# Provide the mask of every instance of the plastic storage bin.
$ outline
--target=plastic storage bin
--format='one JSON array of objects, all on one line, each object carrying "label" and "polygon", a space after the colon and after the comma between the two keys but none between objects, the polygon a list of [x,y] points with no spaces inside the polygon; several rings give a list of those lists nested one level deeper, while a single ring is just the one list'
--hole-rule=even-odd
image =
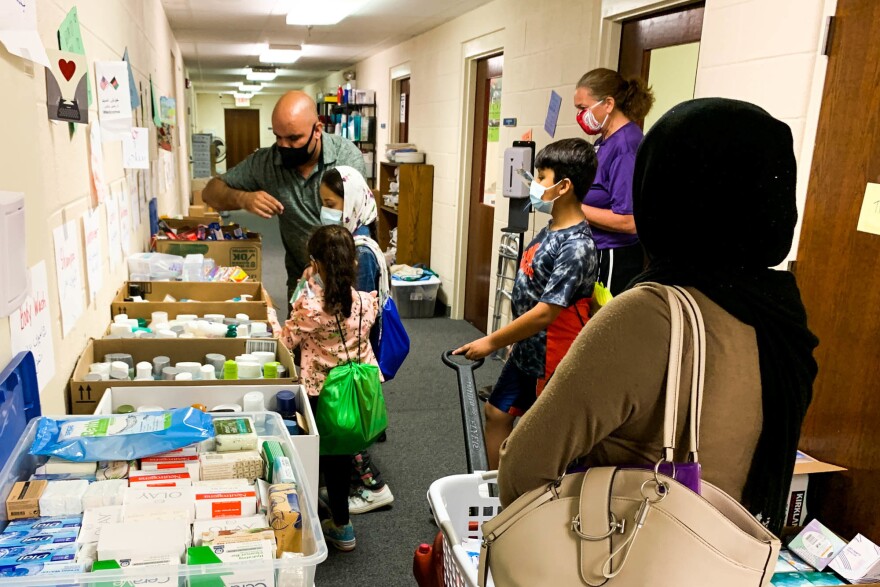
[{"label": "plastic storage bin", "polygon": [[[463,538],[482,540],[482,523],[492,518],[501,511],[499,498],[490,496],[489,486],[497,480],[497,471],[456,475],[448,476],[434,481],[429,488],[428,499],[436,522],[443,536],[443,573],[446,587],[478,587],[478,574],[461,543]],[[490,574],[488,585],[493,585]]]},{"label": "plastic storage bin", "polygon": [[437,295],[441,282],[439,278],[433,276],[425,280],[413,281],[391,280],[391,289],[392,297],[402,318],[428,318],[433,317]]},{"label": "plastic storage bin", "polygon": [[[303,483],[300,492],[307,497],[301,500],[303,519],[303,556],[250,563],[230,563],[190,566],[183,564],[177,567],[157,567],[141,570],[118,570],[66,575],[40,575],[21,577],[0,577],[0,586],[31,587],[47,587],[76,586],[103,587],[148,584],[175,585],[179,587],[222,586],[251,584],[272,587],[309,587],[313,586],[316,566],[326,559],[328,553],[317,512],[312,505],[307,484]],[[29,451],[34,439],[38,420],[34,419],[29,424],[7,463],[0,472],[0,494],[5,501],[16,481],[28,479],[38,466],[46,462],[47,457],[30,455]],[[274,436],[280,438],[286,455],[290,459],[297,479],[305,479],[303,465],[279,414],[270,412],[235,414],[254,417],[260,436]],[[7,522],[5,507],[0,512],[0,526],[5,527]],[[62,416],[66,419],[90,419],[94,416]],[[230,417],[221,412],[213,417]]]}]

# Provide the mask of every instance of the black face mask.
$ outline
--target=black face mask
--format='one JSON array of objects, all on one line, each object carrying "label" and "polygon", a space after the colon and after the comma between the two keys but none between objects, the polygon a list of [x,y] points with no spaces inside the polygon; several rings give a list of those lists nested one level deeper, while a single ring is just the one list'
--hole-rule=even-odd
[{"label": "black face mask", "polygon": [[[293,169],[301,166],[308,162],[314,154],[315,150],[309,150],[312,141],[311,137],[306,144],[300,147],[284,147],[275,145],[281,157],[282,166],[287,169]],[[315,132],[315,126],[313,126],[311,133]],[[317,149],[317,143],[314,148]]]}]

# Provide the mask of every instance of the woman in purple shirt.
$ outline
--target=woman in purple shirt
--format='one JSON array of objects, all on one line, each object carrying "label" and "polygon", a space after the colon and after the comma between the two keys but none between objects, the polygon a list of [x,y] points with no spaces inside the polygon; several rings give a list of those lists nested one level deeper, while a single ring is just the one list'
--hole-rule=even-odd
[{"label": "woman in purple shirt", "polygon": [[600,68],[588,72],[579,80],[574,98],[578,123],[588,135],[601,135],[594,144],[598,160],[598,170],[593,184],[583,201],[582,208],[591,228],[599,257],[599,280],[616,296],[644,269],[644,253],[637,234],[632,211],[632,181],[636,153],[643,137],[642,129],[634,121],[642,120],[650,110],[654,102],[653,93],[640,78],[626,80],[616,71]]}]

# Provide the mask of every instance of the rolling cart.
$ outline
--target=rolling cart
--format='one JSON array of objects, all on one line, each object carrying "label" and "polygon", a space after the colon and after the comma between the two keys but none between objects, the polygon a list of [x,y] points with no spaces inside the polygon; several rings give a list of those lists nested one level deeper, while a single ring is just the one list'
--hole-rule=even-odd
[{"label": "rolling cart", "polygon": [[501,509],[495,482],[497,472],[488,470],[484,435],[474,375],[474,370],[483,365],[483,359],[472,362],[446,351],[441,357],[442,362],[457,372],[468,474],[452,475],[433,481],[427,495],[436,522],[440,530],[432,547],[421,546],[416,552],[414,562],[414,574],[420,558],[430,553],[430,565],[433,572],[416,575],[421,587],[478,587],[477,569],[462,545],[462,539],[482,540],[481,524],[498,514]]}]

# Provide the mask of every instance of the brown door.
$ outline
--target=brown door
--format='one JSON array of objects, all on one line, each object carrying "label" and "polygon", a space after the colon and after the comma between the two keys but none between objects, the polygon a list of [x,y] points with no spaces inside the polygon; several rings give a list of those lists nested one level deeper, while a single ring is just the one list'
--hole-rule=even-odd
[{"label": "brown door", "polygon": [[880,292],[880,271],[876,268],[880,253],[880,235],[856,231],[868,182],[880,183],[880,68],[876,67],[880,50],[880,3],[875,0],[849,0],[838,3],[797,259],[796,273],[808,314],[809,325],[821,341],[815,356],[820,368],[801,441],[801,448],[816,458],[848,468],[848,472],[811,476],[808,509],[846,539],[860,532],[875,541],[880,540],[880,515],[876,514],[880,496]]},{"label": "brown door", "polygon": [[[477,63],[471,177],[464,315],[466,320],[483,332],[487,332],[487,323],[492,253],[492,240],[495,200],[500,191],[494,178],[498,175],[494,166],[500,165],[501,155],[499,148],[500,110],[503,55],[498,55],[481,59]],[[489,180],[487,183],[487,160],[490,166]]]},{"label": "brown door", "polygon": [[408,142],[409,116],[411,96],[410,95],[410,78],[404,78],[399,81],[399,114],[398,137],[397,142],[404,143]]},{"label": "brown door", "polygon": [[228,170],[232,168],[260,147],[259,111],[255,109],[225,109],[225,133],[227,158],[226,162]]},{"label": "brown door", "polygon": [[[669,55],[665,58],[675,60],[675,66],[664,69],[679,79],[682,75],[695,79],[697,46],[689,51],[683,46],[700,43],[705,2],[698,2],[688,5],[623,22],[618,70],[625,78],[640,77],[654,86],[656,98],[655,107],[649,118],[655,117],[680,102],[693,97],[692,80],[689,96],[674,88],[682,83],[682,79],[665,80],[651,81],[651,62],[652,52],[681,46],[682,54]],[[668,96],[662,95],[667,87],[672,94]],[[681,68],[686,68],[688,72],[683,72]],[[636,121],[641,126],[643,121]]]}]

